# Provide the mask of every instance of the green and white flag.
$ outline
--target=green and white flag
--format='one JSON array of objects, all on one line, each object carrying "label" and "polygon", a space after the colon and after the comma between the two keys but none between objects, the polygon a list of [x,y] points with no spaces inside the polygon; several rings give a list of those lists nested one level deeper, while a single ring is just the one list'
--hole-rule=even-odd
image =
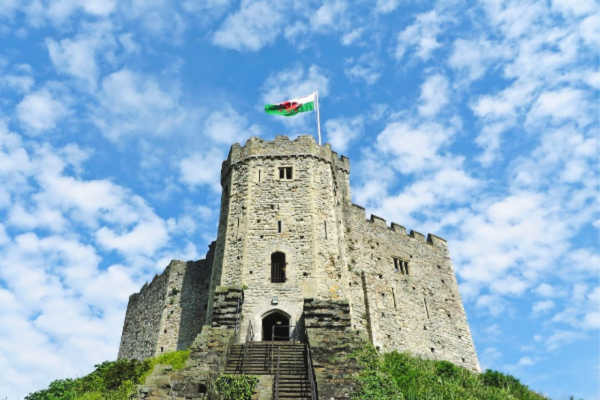
[{"label": "green and white flag", "polygon": [[312,111],[315,109],[316,93],[313,93],[309,95],[304,97],[292,99],[278,104],[269,104],[265,105],[265,112],[271,114],[287,116],[292,116],[302,112]]}]

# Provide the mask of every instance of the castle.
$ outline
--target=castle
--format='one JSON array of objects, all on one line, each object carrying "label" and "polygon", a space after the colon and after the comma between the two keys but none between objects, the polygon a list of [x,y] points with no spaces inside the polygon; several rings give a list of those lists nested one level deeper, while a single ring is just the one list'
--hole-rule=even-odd
[{"label": "castle", "polygon": [[313,349],[333,338],[353,335],[370,342],[381,351],[407,351],[423,357],[446,360],[475,371],[479,371],[479,364],[460,296],[446,241],[432,234],[424,235],[372,215],[368,220],[363,207],[351,203],[349,179],[350,165],[348,158],[338,155],[327,145],[319,146],[311,136],[301,136],[293,140],[279,135],[272,142],[250,137],[244,146],[234,144],[221,169],[222,195],[217,240],[211,244],[205,259],[192,262],[172,261],[163,273],[130,297],[121,339],[119,358],[141,359],[170,351],[188,348],[198,336],[218,328],[235,330],[234,342],[284,340],[292,337],[310,341]]}]

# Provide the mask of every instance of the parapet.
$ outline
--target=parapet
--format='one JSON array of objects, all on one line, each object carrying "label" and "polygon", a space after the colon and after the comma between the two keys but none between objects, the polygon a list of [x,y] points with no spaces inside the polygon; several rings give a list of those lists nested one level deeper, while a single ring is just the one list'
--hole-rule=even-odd
[{"label": "parapet", "polygon": [[350,167],[349,159],[344,156],[339,156],[336,152],[332,150],[330,144],[318,145],[315,141],[314,137],[310,135],[302,135],[292,140],[287,136],[280,135],[271,141],[266,141],[258,137],[250,137],[242,147],[238,142],[231,146],[228,158],[223,164],[222,176],[226,172],[228,167],[252,158],[269,157],[269,158],[298,157],[306,156],[318,158],[332,164],[337,168],[349,173]]},{"label": "parapet", "polygon": [[427,234],[427,236],[417,231],[412,230],[408,231],[405,227],[392,221],[389,227],[386,220],[378,216],[371,214],[367,220],[366,216],[366,212],[365,208],[359,205],[352,203],[350,206],[350,212],[353,218],[371,226],[384,232],[385,231],[394,232],[394,234],[403,236],[408,238],[409,237],[423,243],[426,243],[435,247],[447,248],[447,243],[445,239],[433,234]]}]

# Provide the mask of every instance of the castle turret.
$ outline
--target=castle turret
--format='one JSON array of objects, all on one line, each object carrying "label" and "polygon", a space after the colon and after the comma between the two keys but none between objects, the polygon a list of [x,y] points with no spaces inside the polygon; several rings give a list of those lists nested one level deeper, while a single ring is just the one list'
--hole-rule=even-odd
[{"label": "castle turret", "polygon": [[[222,190],[221,212],[213,271],[213,287],[239,285],[244,287],[243,320],[253,322],[255,328],[260,327],[267,313],[277,310],[289,325],[296,325],[301,319],[304,299],[308,297],[325,298],[346,298],[340,283],[344,261],[343,203],[349,203],[349,163],[347,158],[341,158],[327,146],[318,146],[311,136],[302,136],[293,141],[285,136],[280,136],[270,143],[257,138],[249,139],[245,146],[233,145],[228,158],[223,164],[221,176]],[[262,337],[264,332],[259,328],[256,334]]]}]

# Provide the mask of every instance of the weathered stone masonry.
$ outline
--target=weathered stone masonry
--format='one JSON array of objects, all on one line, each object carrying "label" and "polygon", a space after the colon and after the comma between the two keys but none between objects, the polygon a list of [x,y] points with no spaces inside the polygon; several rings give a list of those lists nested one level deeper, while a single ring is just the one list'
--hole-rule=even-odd
[{"label": "weathered stone masonry", "polygon": [[124,324],[118,358],[143,359],[165,352],[188,348],[199,333],[205,320],[209,289],[209,280],[214,250],[212,243],[205,259],[193,262],[172,261],[161,275],[157,275],[150,284],[145,284],[139,292],[130,296]]},{"label": "weathered stone masonry", "polygon": [[[244,146],[234,144],[221,170],[222,194],[218,235],[206,259],[195,263],[172,262],[163,274],[130,298],[119,357],[140,358],[188,346],[201,329],[231,327],[238,319],[241,330],[236,340],[243,341],[251,325],[255,333],[255,340],[262,340],[261,323],[265,317],[275,312],[285,316],[294,327],[307,324],[306,331],[315,352],[319,385],[335,391],[335,384],[328,384],[326,371],[334,366],[326,362],[331,340],[341,340],[342,345],[357,343],[359,338],[366,338],[383,351],[400,350],[435,359],[444,359],[477,371],[479,366],[450,258],[446,241],[434,235],[425,236],[375,216],[367,217],[363,208],[351,203],[349,179],[350,163],[346,157],[340,157],[327,146],[318,146],[310,135],[292,140],[280,135],[273,142],[251,137]],[[272,282],[271,264],[275,253],[285,256],[284,282]],[[243,294],[239,319],[234,306]],[[332,308],[315,314],[315,306]]]}]

